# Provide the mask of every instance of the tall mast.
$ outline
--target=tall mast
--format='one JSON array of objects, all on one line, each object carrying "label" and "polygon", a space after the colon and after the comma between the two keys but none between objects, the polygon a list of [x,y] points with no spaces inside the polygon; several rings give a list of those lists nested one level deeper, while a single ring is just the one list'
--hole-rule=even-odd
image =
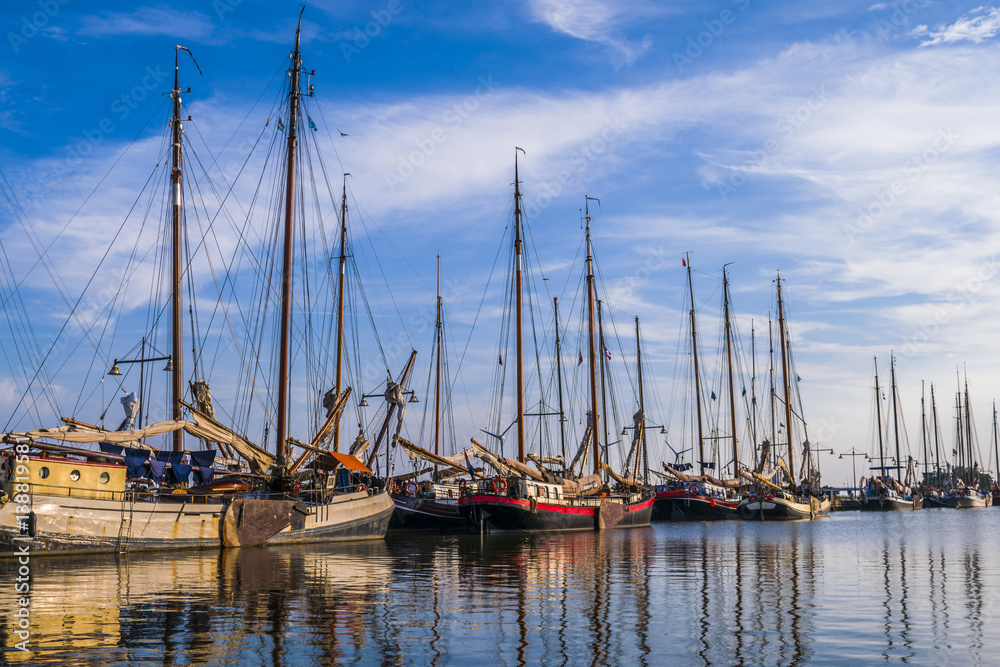
[{"label": "tall mast", "polygon": [[586,223],[586,257],[588,313],[588,331],[589,355],[591,414],[594,467],[594,473],[599,474],[601,469],[600,444],[598,435],[597,388],[597,383],[595,359],[595,294],[591,237],[590,232],[589,197],[585,197]]},{"label": "tall mast", "polygon": [[282,252],[282,271],[278,387],[276,430],[276,451],[277,465],[283,467],[286,453],[289,358],[290,354],[289,345],[291,317],[292,283],[292,254],[294,226],[294,195],[295,161],[297,146],[297,119],[299,111],[299,75],[301,68],[300,43],[301,13],[296,31],[295,45],[292,57],[292,64],[289,70],[291,85],[289,96],[289,117],[287,143],[287,161],[284,232]]},{"label": "tall mast", "polygon": [[770,389],[769,393],[771,432],[771,438],[772,448],[776,446],[777,442],[775,429],[776,425],[775,406],[774,371],[773,338],[773,329],[771,315],[769,310],[768,328],[769,332],[769,385]]},{"label": "tall mast", "polygon": [[[347,240],[347,212],[346,189],[346,178],[348,174],[344,174],[341,213],[339,269],[337,313],[336,356],[335,391],[337,397],[341,396],[342,386],[342,372],[344,333],[345,293],[346,282]],[[339,452],[339,442],[340,420],[334,424],[333,443],[333,452]]]},{"label": "tall mast", "polygon": [[738,448],[736,414],[733,372],[732,339],[729,300],[728,279],[725,267],[723,267],[724,289],[724,311],[728,368],[728,378],[732,435],[733,457],[733,478],[739,478],[738,461]]},{"label": "tall mast", "polygon": [[934,432],[935,456],[935,486],[940,488],[940,444],[939,439],[940,431],[936,409],[934,390],[933,384],[931,384],[931,403],[932,421]]},{"label": "tall mast", "polygon": [[[173,365],[171,377],[172,397],[171,419],[179,422],[182,418],[183,376],[182,283],[182,210],[183,206],[182,165],[181,89],[179,82],[179,51],[184,47],[176,46],[175,51],[175,74],[174,87],[171,94],[173,108],[172,125],[172,164],[171,173],[172,195],[172,223],[171,227],[172,263],[172,333],[171,358]],[[183,452],[183,431],[179,429],[173,432],[172,441],[173,452]]]},{"label": "tall mast", "polygon": [[691,304],[690,316],[691,324],[693,364],[695,389],[698,440],[699,462],[700,473],[704,473],[705,460],[704,449],[704,441],[702,419],[699,360],[697,348],[697,339],[695,305],[693,290],[692,273],[689,253],[686,253],[686,264]]},{"label": "tall mast", "polygon": [[524,403],[523,350],[523,332],[522,328],[523,316],[522,291],[522,223],[521,194],[519,186],[517,150],[522,150],[515,148],[515,278],[516,344],[516,375],[517,379],[516,398],[516,415],[518,454],[518,462],[525,463]]},{"label": "tall mast", "polygon": [[642,361],[640,341],[639,320],[638,316],[635,316],[636,340],[637,376],[639,395],[639,410],[642,420],[639,426],[641,429],[641,439],[639,443],[639,449],[641,450],[636,452],[636,459],[634,470],[637,474],[639,467],[639,456],[641,451],[644,464],[644,477],[648,475],[648,458],[646,454],[645,431],[644,392],[642,373]]},{"label": "tall mast", "polygon": [[967,483],[970,487],[974,484],[978,488],[978,480],[973,480],[973,468],[974,462],[972,430],[967,378],[965,381],[965,404],[964,408],[966,433],[966,446],[968,454],[965,468]]},{"label": "tall mast", "polygon": [[1000,483],[1000,444],[998,436],[997,410],[996,406],[996,402],[994,399],[993,406],[993,436],[995,451],[995,458],[997,467],[996,470],[996,474],[994,478],[994,483]]},{"label": "tall mast", "polygon": [[786,330],[783,312],[783,303],[781,289],[780,272],[777,279],[777,290],[779,313],[779,332],[781,347],[782,370],[785,411],[789,458],[788,465],[792,484],[795,485],[794,466],[795,454],[793,441],[792,415],[790,399],[790,386],[788,370]]},{"label": "tall mast", "polygon": [[[442,357],[442,324],[441,315],[442,301],[440,293],[440,253],[437,257],[437,288],[436,311],[436,359],[435,382],[434,427],[434,454],[440,457],[441,383]],[[435,475],[438,467],[435,463]]]},{"label": "tall mast", "polygon": [[559,331],[558,297],[554,297],[555,329],[555,336],[556,358],[560,428],[560,438],[561,450],[564,461],[564,468],[566,463],[565,428],[565,422],[563,400],[563,391],[561,376],[561,343]]},{"label": "tall mast", "polygon": [[927,428],[928,428],[926,417],[925,394],[925,384],[923,380],[921,382],[921,426],[922,454],[924,461],[924,468],[923,483],[928,484],[929,448],[929,440]]},{"label": "tall mast", "polygon": [[894,366],[894,355],[891,355],[891,384],[893,411],[893,424],[897,467],[895,479],[901,483],[902,479],[901,467],[902,463],[900,450],[899,435],[898,405]]},{"label": "tall mast", "polygon": [[756,360],[755,331],[753,321],[751,319],[751,362],[752,366],[751,389],[751,424],[750,422],[752,446],[756,456],[756,449],[758,444],[757,439],[756,421],[757,415],[756,386]]},{"label": "tall mast", "polygon": [[598,344],[598,353],[600,360],[600,379],[601,401],[605,450],[605,463],[607,463],[609,443],[610,443],[609,424],[607,409],[607,397],[605,355],[606,346],[603,334],[602,302],[599,298],[596,302],[597,308]]},{"label": "tall mast", "polygon": [[877,429],[879,448],[879,463],[880,465],[879,474],[880,478],[886,474],[884,459],[884,447],[882,427],[881,416],[881,393],[878,381],[877,368],[877,356],[874,361],[875,367],[875,385],[876,401],[877,423]]}]

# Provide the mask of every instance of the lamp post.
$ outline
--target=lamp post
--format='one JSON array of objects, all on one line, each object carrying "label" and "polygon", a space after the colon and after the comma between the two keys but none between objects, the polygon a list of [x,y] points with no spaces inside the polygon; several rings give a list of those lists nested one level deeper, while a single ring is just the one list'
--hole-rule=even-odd
[{"label": "lamp post", "polygon": [[857,489],[857,485],[858,479],[856,473],[856,457],[861,456],[866,460],[869,460],[867,453],[858,451],[853,448],[850,451],[840,454],[838,458],[842,460],[845,456],[851,457],[852,463],[852,484]]}]

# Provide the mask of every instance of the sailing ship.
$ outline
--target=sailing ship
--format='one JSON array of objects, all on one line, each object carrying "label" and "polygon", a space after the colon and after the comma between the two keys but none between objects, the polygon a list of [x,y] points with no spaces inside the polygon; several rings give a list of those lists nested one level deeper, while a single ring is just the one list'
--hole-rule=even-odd
[{"label": "sailing ship", "polygon": [[[823,495],[819,484],[818,473],[812,466],[812,448],[808,438],[805,420],[800,421],[805,435],[803,446],[803,475],[799,479],[795,474],[795,425],[793,421],[790,367],[790,345],[784,313],[780,273],[776,279],[777,288],[778,322],[782,369],[782,385],[788,461],[778,456],[770,475],[763,475],[763,465],[758,465],[759,471],[739,471],[756,489],[741,501],[738,512],[741,519],[779,520],[796,519],[813,519],[828,515],[833,501]],[[770,480],[780,471],[785,475],[785,485],[776,484]],[[760,463],[765,464],[766,455]]]},{"label": "sailing ship", "polygon": [[881,390],[878,383],[877,366],[877,358],[875,362],[875,384],[876,430],[879,449],[879,465],[871,470],[877,470],[879,474],[871,476],[863,486],[860,509],[864,511],[894,511],[919,509],[923,507],[923,501],[919,492],[914,492],[911,478],[912,472],[912,457],[907,457],[910,463],[906,466],[907,474],[905,480],[900,480],[899,471],[903,470],[900,446],[900,419],[898,407],[898,394],[895,377],[894,357],[891,357],[891,397],[893,417],[892,422],[895,445],[895,466],[890,467],[897,472],[897,477],[888,474],[889,467],[885,463],[886,459],[884,446],[881,409]]},{"label": "sailing ship", "polygon": [[[299,518],[298,503],[294,498],[250,498],[247,494],[251,487],[244,478],[232,476],[227,468],[215,469],[218,450],[258,460],[256,447],[199,412],[185,420],[183,415],[182,238],[184,218],[182,105],[178,57],[185,48],[177,45],[170,125],[171,197],[169,236],[170,250],[171,354],[159,357],[115,360],[109,375],[121,376],[120,364],[167,362],[172,396],[168,421],[135,427],[140,401],[130,392],[122,401],[127,417],[117,429],[109,430],[66,417],[61,427],[6,433],[2,442],[10,447],[0,452],[0,544],[5,554],[13,553],[15,546],[30,542],[31,553],[122,551],[188,547],[248,546],[259,544]],[[218,445],[218,449],[188,452],[184,447],[184,433]],[[157,452],[143,441],[151,437],[170,434],[171,449]],[[201,483],[190,487],[187,482],[193,468]],[[101,452],[76,445],[101,443]],[[139,356],[145,357],[145,339]]]},{"label": "sailing ship", "polygon": [[739,459],[733,369],[733,339],[730,309],[728,276],[724,266],[723,271],[724,318],[732,449],[733,457],[733,477],[728,480],[717,479],[706,472],[717,464],[706,459],[701,403],[702,396],[695,307],[690,256],[686,254],[684,262],[687,268],[688,290],[691,300],[690,319],[695,415],[697,435],[700,475],[689,475],[676,467],[663,464],[664,469],[676,480],[656,487],[654,518],[665,520],[693,520],[698,521],[735,519],[742,496],[739,490],[742,484],[738,474]]},{"label": "sailing ship", "polygon": [[940,501],[944,507],[963,509],[968,508],[979,508],[991,506],[993,502],[993,495],[990,489],[981,488],[980,467],[975,455],[978,448],[969,398],[968,381],[965,380],[964,393],[960,384],[956,395],[956,444],[953,452],[956,458],[947,482],[947,486],[940,495]]},{"label": "sailing ship", "polygon": [[[611,470],[603,461],[599,436],[596,305],[589,207],[590,197],[585,198],[586,216],[586,288],[589,385],[589,421],[577,458],[557,474],[546,466],[538,455],[530,459],[538,466],[537,470],[526,465],[523,355],[522,232],[521,192],[516,149],[515,156],[513,251],[513,293],[515,309],[516,367],[516,410],[515,421],[518,455],[516,460],[495,456],[473,440],[476,455],[497,471],[497,476],[481,478],[466,488],[459,502],[460,512],[474,524],[483,527],[488,523],[493,529],[523,531],[552,531],[597,530],[649,525],[654,495],[635,480],[616,475],[620,491],[612,492],[600,474]],[[584,463],[583,458],[590,449],[594,473],[574,478],[577,461]]]},{"label": "sailing ship", "polygon": [[[338,368],[336,386],[328,394],[326,419],[307,442],[288,436],[289,414],[295,212],[304,206],[296,170],[299,126],[305,126],[300,77],[305,76],[300,53],[301,12],[288,77],[287,126],[279,119],[278,131],[285,132],[283,222],[277,232],[281,274],[277,355],[276,394],[274,398],[275,450],[273,454],[216,419],[206,381],[190,383],[197,406],[183,400],[181,297],[185,276],[181,265],[183,230],[183,158],[179,69],[176,56],[171,127],[171,253],[172,352],[169,356],[115,361],[111,375],[121,375],[119,364],[167,360],[172,389],[170,420],[134,429],[130,419],[111,431],[67,418],[64,427],[7,433],[2,440],[13,447],[2,452],[3,495],[0,501],[0,543],[10,546],[26,538],[33,540],[32,551],[118,551],[137,549],[228,546],[383,538],[394,507],[386,487],[369,469],[377,448],[366,465],[354,456],[326,446],[350,398],[351,388],[341,388],[340,370],[343,333],[343,299],[338,317]],[[403,416],[398,406],[413,355],[400,384],[388,380],[390,404],[380,437],[387,432],[392,415]],[[182,442],[184,432],[215,446],[207,452],[187,452]],[[172,452],[157,452],[143,440],[172,432]],[[174,485],[153,488],[141,477],[154,477],[154,487],[165,470],[177,473]],[[187,456],[197,465],[203,484],[188,488],[186,475],[190,469]],[[100,452],[65,445],[69,443],[103,443]],[[219,471],[211,467],[217,450],[228,455]],[[264,424],[265,441],[272,421]],[[303,450],[293,458],[291,446]]]},{"label": "sailing ship", "polygon": [[[434,375],[434,395],[432,413],[433,453],[401,437],[397,438],[397,444],[408,456],[415,466],[430,462],[431,468],[393,476],[391,484],[391,494],[395,507],[389,529],[402,530],[431,530],[439,532],[468,531],[471,525],[458,509],[458,501],[467,480],[454,481],[454,477],[473,473],[467,457],[472,453],[471,449],[450,457],[441,456],[442,426],[442,374],[444,370],[445,331],[442,315],[443,301],[440,289],[440,255],[438,255],[436,310],[435,325],[435,352],[432,364]],[[418,480],[421,474],[432,473],[430,480]]]}]

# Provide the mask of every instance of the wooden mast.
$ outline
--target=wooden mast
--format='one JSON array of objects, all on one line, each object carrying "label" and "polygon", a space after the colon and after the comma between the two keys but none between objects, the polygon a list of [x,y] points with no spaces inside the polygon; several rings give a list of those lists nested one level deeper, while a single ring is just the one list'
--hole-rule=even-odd
[{"label": "wooden mast", "polygon": [[593,451],[594,463],[594,473],[599,474],[601,470],[600,443],[598,438],[597,383],[595,348],[595,294],[591,237],[590,232],[589,197],[585,196],[586,224],[586,255],[588,318],[588,331],[591,413]]},{"label": "wooden mast", "polygon": [[884,476],[886,472],[884,460],[884,447],[881,418],[881,396],[877,372],[877,356],[874,361],[875,369],[875,383],[876,401],[877,423],[877,428],[879,448],[879,461],[880,465],[879,474],[880,477]]},{"label": "wooden mast", "polygon": [[923,483],[927,484],[928,476],[929,454],[929,441],[927,429],[925,398],[925,383],[923,379],[921,382],[921,425],[922,455],[924,462],[924,470]]},{"label": "wooden mast", "polygon": [[[171,360],[173,365],[171,374],[172,402],[171,418],[179,422],[182,418],[183,379],[182,278],[182,210],[183,206],[182,163],[181,91],[179,81],[179,51],[184,47],[176,46],[175,51],[175,74],[174,87],[171,94],[173,108],[172,125],[172,162],[171,173],[172,195],[171,257],[172,269],[172,331]],[[172,448],[174,452],[183,452],[183,429],[173,431]]]},{"label": "wooden mast", "polygon": [[931,404],[932,422],[934,430],[935,456],[935,486],[940,488],[940,446],[939,437],[940,431],[936,408],[934,389],[933,383],[931,386]]},{"label": "wooden mast", "polygon": [[523,334],[522,273],[522,221],[521,194],[519,184],[517,151],[523,149],[515,148],[515,239],[514,243],[515,255],[515,296],[516,340],[516,414],[518,457],[519,463],[525,463],[524,402],[523,353]]},{"label": "wooden mast", "polygon": [[973,472],[974,460],[972,430],[968,388],[968,383],[966,377],[964,390],[965,402],[964,409],[965,417],[966,439],[966,446],[968,454],[965,463],[967,481],[967,485],[974,488],[978,488],[979,484],[977,479],[973,479],[974,471]]},{"label": "wooden mast", "polygon": [[1000,484],[1000,457],[1000,440],[998,430],[997,413],[996,402],[994,399],[993,406],[993,435],[995,451],[995,458],[997,467],[994,482]]},{"label": "wooden mast", "polygon": [[297,118],[299,110],[299,75],[301,67],[300,45],[301,11],[296,32],[295,45],[292,57],[292,64],[289,70],[291,85],[289,96],[289,121],[287,129],[287,159],[284,232],[283,238],[280,331],[277,410],[276,429],[276,457],[279,468],[285,464],[287,427],[289,358],[290,354],[289,345],[291,317],[292,283],[292,254],[294,230],[294,195],[295,161],[297,146]]},{"label": "wooden mast", "polygon": [[899,445],[899,432],[898,403],[896,391],[895,373],[894,366],[894,355],[891,355],[891,385],[893,408],[893,420],[894,436],[896,456],[896,481],[901,484],[903,480],[901,471],[902,465],[901,455]]},{"label": "wooden mast", "polygon": [[[436,358],[435,381],[434,426],[434,454],[440,457],[440,416],[441,408],[440,404],[441,398],[442,342],[442,326],[441,313],[442,301],[440,291],[440,255],[438,252],[437,261],[437,276],[436,289],[437,293],[436,306]],[[438,467],[435,463],[434,474],[438,473]]]},{"label": "wooden mast", "polygon": [[685,254],[691,304],[690,317],[691,323],[693,366],[694,374],[697,424],[698,434],[699,467],[701,474],[704,474],[705,459],[704,450],[704,441],[702,419],[700,376],[699,362],[697,346],[697,339],[695,305],[693,290],[692,273],[689,253]]},{"label": "wooden mast", "polygon": [[565,421],[563,399],[563,389],[561,375],[561,341],[559,331],[558,297],[554,297],[555,333],[556,360],[560,427],[560,437],[561,449],[565,468],[566,462],[565,429]]},{"label": "wooden mast", "polygon": [[734,384],[733,373],[732,338],[729,302],[728,279],[725,267],[723,267],[724,289],[724,311],[728,368],[728,378],[732,434],[733,456],[733,477],[739,479],[738,447]]},{"label": "wooden mast", "polygon": [[636,425],[640,430],[640,437],[634,468],[633,468],[635,476],[638,477],[639,461],[640,451],[644,464],[644,480],[648,475],[648,458],[646,454],[645,439],[645,422],[644,399],[644,391],[642,373],[642,363],[640,337],[639,322],[639,317],[635,315],[636,343],[637,373],[639,400],[640,423]]},{"label": "wooden mast", "polygon": [[[346,190],[346,178],[348,174],[344,174],[342,198],[340,236],[339,278],[338,285],[336,349],[335,392],[338,399],[342,391],[342,373],[344,330],[346,267],[347,252],[346,248],[347,238],[347,213]],[[340,420],[334,425],[333,442],[333,452],[339,452]]]},{"label": "wooden mast", "polygon": [[779,312],[779,333],[781,349],[783,384],[786,424],[786,434],[788,442],[789,461],[787,462],[791,479],[791,484],[795,486],[794,463],[795,455],[792,435],[793,431],[791,422],[792,414],[790,400],[790,385],[788,373],[787,345],[780,277],[780,271],[777,278],[777,292]]},{"label": "wooden mast", "polygon": [[603,333],[602,300],[596,299],[597,313],[597,353],[600,359],[600,384],[601,402],[605,450],[604,462],[608,463],[607,459],[609,455],[608,447],[610,442],[609,423],[607,409],[607,398],[605,354],[606,346]]}]

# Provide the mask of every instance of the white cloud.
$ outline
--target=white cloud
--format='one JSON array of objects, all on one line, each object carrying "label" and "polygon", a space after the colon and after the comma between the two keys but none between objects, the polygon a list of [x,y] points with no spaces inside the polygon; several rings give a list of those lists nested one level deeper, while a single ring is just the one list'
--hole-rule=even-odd
[{"label": "white cloud", "polygon": [[978,44],[991,38],[1000,32],[1000,8],[984,6],[977,8],[950,25],[941,25],[932,31],[925,25],[921,25],[914,29],[911,34],[927,38],[921,42],[921,46],[928,46],[940,44],[967,41]]},{"label": "white cloud", "polygon": [[648,36],[637,42],[626,39],[622,34],[623,28],[649,16],[652,10],[644,3],[630,3],[605,0],[528,0],[530,13],[533,19],[546,24],[555,31],[583,40],[602,44],[610,48],[626,63],[632,63],[653,44]]},{"label": "white cloud", "polygon": [[107,13],[100,16],[82,16],[79,34],[98,36],[127,35],[145,36],[160,35],[178,36],[190,41],[207,43],[213,41],[215,26],[211,19],[201,12],[176,10],[168,7],[142,7],[130,13]]}]

